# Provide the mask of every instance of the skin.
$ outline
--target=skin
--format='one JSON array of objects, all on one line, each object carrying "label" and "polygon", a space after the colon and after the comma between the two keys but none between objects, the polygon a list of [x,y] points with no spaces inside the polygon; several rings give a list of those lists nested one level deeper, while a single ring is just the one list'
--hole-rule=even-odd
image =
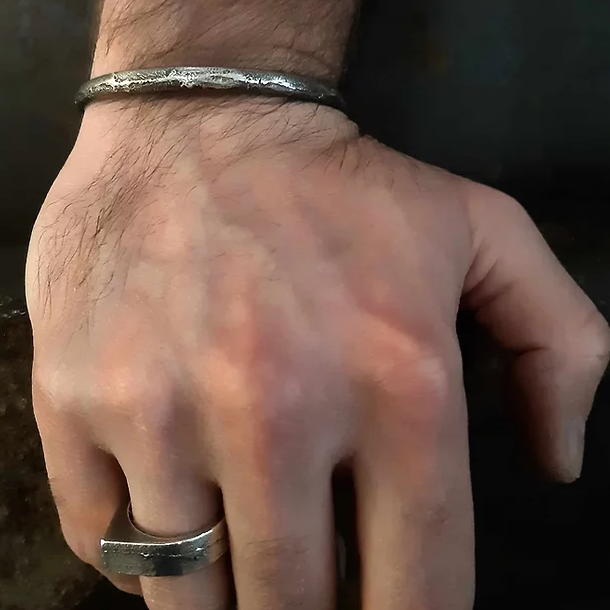
[{"label": "skin", "polygon": [[[34,405],[65,537],[76,554],[99,569],[99,541],[122,498],[129,492],[137,524],[160,536],[185,534],[216,522],[222,504],[230,531],[232,559],[180,579],[112,579],[122,589],[143,594],[151,610],[227,608],[232,576],[240,610],[334,609],[335,605],[331,475],[338,465],[350,469],[356,482],[363,575],[363,610],[466,610],[472,607],[474,588],[473,520],[468,461],[467,416],[455,322],[459,305],[471,308],[499,342],[515,354],[514,369],[535,454],[546,473],[567,483],[580,475],[586,420],[610,350],[607,322],[559,264],[520,205],[505,195],[418,162],[359,135],[357,127],[338,111],[297,103],[232,96],[134,99],[95,104],[87,111],[75,148],[46,200],[33,233],[27,268],[28,301],[34,330]],[[302,37],[319,55],[277,42],[277,53],[259,65],[336,78],[344,41],[353,7],[348,1],[324,34]],[[149,52],[140,28],[112,28],[114,14],[125,18],[138,2],[105,4],[93,74],[128,66]],[[178,50],[171,44],[149,63],[221,63],[234,65],[226,35],[217,35],[223,42],[209,59],[200,46]],[[240,32],[225,2],[216,1],[213,31]],[[286,2],[282,23],[306,3]],[[148,19],[169,17],[165,2]],[[324,9],[322,0],[312,0],[307,10]],[[242,53],[250,68],[255,55]]]}]

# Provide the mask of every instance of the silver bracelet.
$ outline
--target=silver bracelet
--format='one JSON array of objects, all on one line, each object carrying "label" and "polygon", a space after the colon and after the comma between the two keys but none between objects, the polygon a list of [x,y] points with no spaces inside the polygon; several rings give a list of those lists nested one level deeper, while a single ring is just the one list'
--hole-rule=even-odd
[{"label": "silver bracelet", "polygon": [[338,90],[317,79],[292,75],[279,72],[213,67],[171,67],[117,72],[98,77],[84,84],[79,90],[75,102],[82,110],[91,102],[99,98],[121,94],[130,94],[171,92],[195,90],[219,90],[251,93],[261,95],[285,97],[298,101],[311,102],[341,110],[345,109],[344,101]]}]

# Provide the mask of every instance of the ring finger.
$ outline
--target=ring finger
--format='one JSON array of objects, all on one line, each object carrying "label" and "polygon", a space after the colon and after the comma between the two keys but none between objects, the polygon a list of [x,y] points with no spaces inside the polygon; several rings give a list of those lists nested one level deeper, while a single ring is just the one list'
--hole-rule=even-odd
[{"label": "ring finger", "polygon": [[443,391],[431,390],[424,381],[407,378],[407,387],[396,393],[382,390],[378,404],[370,405],[370,417],[355,462],[360,546],[363,565],[363,610],[370,610],[466,610],[472,608],[474,585],[474,559],[473,516],[470,486],[466,407],[460,378],[455,373]]}]

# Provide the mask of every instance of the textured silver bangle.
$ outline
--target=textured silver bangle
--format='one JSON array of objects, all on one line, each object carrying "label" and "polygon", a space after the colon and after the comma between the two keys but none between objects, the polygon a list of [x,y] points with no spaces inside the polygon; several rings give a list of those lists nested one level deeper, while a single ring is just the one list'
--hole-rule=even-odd
[{"label": "textured silver bangle", "polygon": [[91,102],[99,98],[122,94],[130,94],[171,92],[195,90],[214,90],[244,92],[259,95],[284,97],[299,101],[309,102],[344,110],[344,101],[338,90],[317,79],[276,72],[215,67],[171,67],[117,72],[98,77],[84,84],[79,90],[75,101],[82,110]]}]

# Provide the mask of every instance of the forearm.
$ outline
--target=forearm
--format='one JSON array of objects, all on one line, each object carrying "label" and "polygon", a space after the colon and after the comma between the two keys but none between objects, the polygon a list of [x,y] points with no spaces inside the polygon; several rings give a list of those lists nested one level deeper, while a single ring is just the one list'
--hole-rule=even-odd
[{"label": "forearm", "polygon": [[347,40],[358,0],[104,0],[101,10],[99,32],[93,68],[94,76],[114,70],[176,65],[212,65],[277,70],[324,78],[332,82],[338,80],[341,73]]}]

